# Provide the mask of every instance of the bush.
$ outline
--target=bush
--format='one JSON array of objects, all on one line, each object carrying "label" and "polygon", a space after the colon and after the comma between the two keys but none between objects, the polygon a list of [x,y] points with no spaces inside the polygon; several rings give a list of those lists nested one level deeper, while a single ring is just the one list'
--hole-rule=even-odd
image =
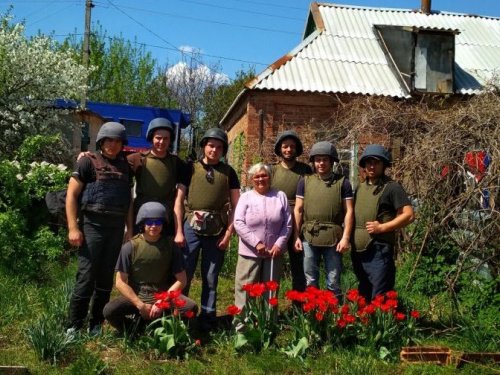
[{"label": "bush", "polygon": [[65,230],[55,235],[49,228],[51,216],[45,206],[44,197],[47,192],[65,189],[69,173],[65,165],[55,165],[44,162],[32,162],[29,155],[38,155],[41,148],[56,145],[58,141],[57,137],[41,137],[37,136],[26,140],[16,154],[16,160],[12,161],[0,158],[0,263],[3,270],[27,278],[39,278],[46,264],[56,259],[62,254],[66,240]]}]

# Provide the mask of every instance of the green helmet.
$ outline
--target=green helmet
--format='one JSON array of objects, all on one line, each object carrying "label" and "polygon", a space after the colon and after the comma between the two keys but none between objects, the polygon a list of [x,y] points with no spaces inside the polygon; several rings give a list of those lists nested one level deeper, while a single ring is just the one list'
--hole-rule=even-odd
[{"label": "green helmet", "polygon": [[288,130],[281,133],[276,142],[274,148],[274,153],[278,156],[282,156],[281,153],[281,144],[285,139],[290,138],[296,141],[296,157],[300,156],[303,152],[303,146],[301,141],[298,135],[295,131],[289,130]]},{"label": "green helmet", "polygon": [[172,143],[175,139],[175,132],[173,127],[171,123],[168,119],[160,117],[154,119],[149,123],[146,135],[146,139],[151,142],[155,131],[159,129],[165,129],[169,131],[171,136],[171,141]]},{"label": "green helmet", "polygon": [[209,128],[205,133],[203,137],[200,142],[200,147],[202,147],[203,148],[206,144],[209,138],[216,139],[222,141],[224,146],[224,156],[227,152],[228,148],[228,138],[226,133],[223,129],[219,128]]},{"label": "green helmet", "polygon": [[312,162],[314,161],[314,156],[321,155],[330,156],[335,162],[339,162],[339,159],[337,151],[335,147],[329,142],[325,141],[321,141],[314,144],[311,149],[309,157],[309,161]]},{"label": "green helmet", "polygon": [[392,158],[390,152],[382,146],[378,144],[371,144],[365,148],[359,161],[359,166],[363,168],[365,167],[365,163],[368,158],[374,158],[372,159],[380,160],[384,162],[385,167],[390,167],[392,163]]},{"label": "green helmet", "polygon": [[142,224],[144,220],[149,219],[163,219],[166,223],[168,220],[168,215],[166,209],[164,205],[158,202],[147,202],[142,205],[139,210],[137,216],[136,221],[136,225]]},{"label": "green helmet", "polygon": [[128,141],[125,127],[121,124],[117,122],[105,122],[101,127],[98,132],[96,140],[96,143],[99,149],[102,142],[105,138],[118,139],[122,139],[123,145],[127,145]]}]

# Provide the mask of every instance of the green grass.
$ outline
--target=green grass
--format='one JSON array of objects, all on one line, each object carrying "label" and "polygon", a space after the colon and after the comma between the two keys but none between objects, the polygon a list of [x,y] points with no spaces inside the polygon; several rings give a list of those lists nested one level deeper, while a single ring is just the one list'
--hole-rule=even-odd
[{"label": "green grass", "polygon": [[[103,335],[94,339],[82,334],[81,340],[62,354],[54,365],[39,359],[32,347],[26,334],[28,328],[33,326],[43,314],[52,314],[56,320],[63,320],[67,310],[67,298],[76,270],[74,261],[64,267],[55,265],[47,271],[49,276],[46,284],[24,283],[12,276],[0,275],[0,366],[25,366],[34,374],[186,374],[343,374],[363,375],[376,374],[448,374],[459,372],[465,374],[489,374],[500,369],[479,365],[469,365],[458,371],[454,366],[418,365],[404,366],[399,363],[385,363],[362,348],[338,349],[329,347],[312,352],[303,360],[296,358],[287,358],[281,350],[292,335],[286,328],[278,336],[275,345],[259,354],[239,353],[234,350],[229,333],[225,331],[216,332],[208,337],[202,337],[202,345],[199,351],[184,361],[155,359],[143,349],[140,342],[116,337],[112,328],[106,325]],[[462,322],[461,326],[450,327],[450,302],[443,296],[426,296],[406,294],[402,289],[401,295],[405,303],[417,306],[424,314],[424,345],[446,345],[458,351],[468,348],[493,351],[500,349],[491,332],[481,330],[477,322],[473,325]],[[234,269],[236,258],[233,253],[227,255],[225,268],[219,284],[218,312],[223,315],[227,306],[233,303],[234,293]],[[342,277],[344,289],[355,287],[356,281],[350,267],[349,257],[345,257],[345,271]],[[285,271],[281,284],[280,310],[285,311],[287,304],[282,296],[291,285],[289,272]],[[193,281],[191,297],[200,302],[201,281],[197,276]]]}]

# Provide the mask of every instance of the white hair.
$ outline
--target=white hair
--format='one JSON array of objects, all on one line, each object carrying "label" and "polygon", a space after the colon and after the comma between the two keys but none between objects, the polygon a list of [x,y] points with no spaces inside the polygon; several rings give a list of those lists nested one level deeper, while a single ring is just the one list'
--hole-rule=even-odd
[{"label": "white hair", "polygon": [[257,173],[262,170],[265,170],[271,181],[272,177],[272,172],[270,167],[266,164],[262,162],[258,162],[260,163],[255,164],[249,168],[248,173],[249,179],[252,179],[253,175]]}]

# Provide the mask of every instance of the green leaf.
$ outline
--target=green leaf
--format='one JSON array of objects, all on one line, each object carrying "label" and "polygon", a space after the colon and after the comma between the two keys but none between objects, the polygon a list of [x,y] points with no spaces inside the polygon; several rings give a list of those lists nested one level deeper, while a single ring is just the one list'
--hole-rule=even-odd
[{"label": "green leaf", "polygon": [[306,337],[302,337],[302,338],[294,343],[291,344],[291,350],[285,351],[285,354],[290,357],[296,358],[297,357],[302,357],[304,356],[309,345],[308,341]]},{"label": "green leaf", "polygon": [[248,341],[244,334],[240,333],[238,333],[235,338],[234,345],[235,348],[239,348],[246,344]]},{"label": "green leaf", "polygon": [[390,351],[384,346],[382,346],[379,350],[379,357],[382,361],[383,360],[387,357],[390,356]]}]

